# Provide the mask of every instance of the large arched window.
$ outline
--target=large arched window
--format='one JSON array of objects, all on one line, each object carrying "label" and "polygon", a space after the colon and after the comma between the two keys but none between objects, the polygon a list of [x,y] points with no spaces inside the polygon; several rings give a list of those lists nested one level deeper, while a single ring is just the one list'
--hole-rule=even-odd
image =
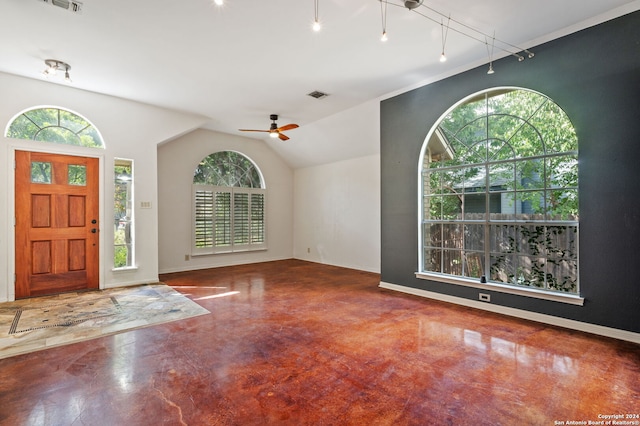
[{"label": "large arched window", "polygon": [[46,107],[48,108],[36,108],[28,110],[15,117],[7,128],[6,137],[81,146],[90,147],[104,148],[103,141],[98,131],[89,121],[74,113],[60,108]]},{"label": "large arched window", "polygon": [[202,160],[194,171],[193,184],[193,210],[194,214],[193,225],[193,255],[266,249],[265,208],[265,200],[266,192],[260,171],[252,161],[240,153],[229,151],[223,151],[209,155]]},{"label": "large arched window", "polygon": [[548,97],[532,91],[513,88],[499,88],[478,93],[453,106],[432,129],[425,141],[420,163],[421,175],[420,215],[421,225],[419,277],[457,283],[486,283],[490,286],[524,288],[537,292],[578,294],[578,143],[574,128],[564,111]]}]

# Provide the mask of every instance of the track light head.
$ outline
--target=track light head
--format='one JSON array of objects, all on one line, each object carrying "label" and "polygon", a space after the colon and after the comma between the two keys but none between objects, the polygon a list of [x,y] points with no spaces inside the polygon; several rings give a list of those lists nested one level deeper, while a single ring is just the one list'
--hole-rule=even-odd
[{"label": "track light head", "polygon": [[423,2],[423,0],[405,0],[404,3],[404,5],[407,9],[412,10],[420,6]]},{"label": "track light head", "polygon": [[64,62],[58,60],[52,59],[48,59],[44,61],[46,66],[42,73],[46,77],[56,75],[58,70],[64,71],[64,78],[66,82],[71,83],[69,71],[72,67],[70,65]]}]

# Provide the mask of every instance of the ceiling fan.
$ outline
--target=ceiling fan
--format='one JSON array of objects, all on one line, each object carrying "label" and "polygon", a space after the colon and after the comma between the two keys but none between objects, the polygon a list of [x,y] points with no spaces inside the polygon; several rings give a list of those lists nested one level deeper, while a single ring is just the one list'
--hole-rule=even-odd
[{"label": "ceiling fan", "polygon": [[269,130],[240,129],[238,131],[249,132],[265,132],[269,133],[271,137],[275,138],[277,137],[284,141],[290,139],[282,132],[285,131],[290,130],[300,127],[296,124],[289,124],[279,127],[278,127],[276,122],[278,118],[278,114],[271,114],[270,117],[272,123]]}]

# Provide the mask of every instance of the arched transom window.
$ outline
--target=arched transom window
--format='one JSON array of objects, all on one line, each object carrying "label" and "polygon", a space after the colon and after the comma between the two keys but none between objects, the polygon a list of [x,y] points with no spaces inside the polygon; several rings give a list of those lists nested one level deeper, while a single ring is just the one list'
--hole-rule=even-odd
[{"label": "arched transom window", "polygon": [[248,157],[233,151],[223,151],[214,153],[202,159],[194,171],[193,184],[193,254],[207,254],[266,249],[265,208],[266,192],[261,174],[256,165]]},{"label": "arched transom window", "polygon": [[72,112],[58,108],[36,108],[24,112],[17,116],[9,125],[6,132],[7,137],[19,139],[25,139],[62,144],[90,147],[104,148],[103,140],[95,127],[84,118]]},{"label": "arched transom window", "polygon": [[574,128],[564,111],[548,97],[533,91],[511,88],[490,89],[474,95],[453,106],[432,129],[425,141],[420,164],[421,174],[420,218],[421,223],[419,276],[462,284],[473,282],[530,289],[534,291],[578,294],[578,142]]}]

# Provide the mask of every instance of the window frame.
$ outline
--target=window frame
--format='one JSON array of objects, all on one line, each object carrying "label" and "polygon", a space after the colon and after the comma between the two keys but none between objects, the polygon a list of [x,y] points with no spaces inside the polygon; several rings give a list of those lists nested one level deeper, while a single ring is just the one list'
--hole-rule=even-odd
[{"label": "window frame", "polygon": [[[91,148],[105,149],[105,144],[101,134],[94,124],[82,115],[68,109],[55,106],[39,106],[26,109],[14,116],[9,122],[5,130],[5,137],[42,142]],[[55,116],[56,123],[48,123],[45,127],[35,121],[28,114],[37,116],[39,111],[46,111],[48,110],[55,111]],[[26,122],[31,123],[29,127],[35,127],[33,134],[28,134],[10,135],[14,126],[23,118]],[[73,129],[65,125],[62,113],[73,119],[77,119],[83,122],[82,127]],[[58,138],[40,137],[41,133],[52,131],[51,129],[61,129],[64,133],[58,135]],[[91,144],[82,144],[82,134],[91,138]],[[67,137],[73,134],[73,138]]]},{"label": "window frame", "polygon": [[[136,258],[135,254],[136,250],[135,225],[135,190],[134,192],[135,178],[134,159],[114,158],[114,163],[113,167],[114,175],[114,227],[113,250],[113,270],[118,271],[136,269]],[[116,209],[118,195],[122,194],[122,186],[125,187],[124,207],[125,219],[116,217]],[[116,265],[116,260],[118,253],[120,247],[126,248],[126,264],[121,266]],[[118,174],[119,168],[130,168],[130,176],[126,179],[118,178]],[[117,242],[120,237],[124,238],[124,242]],[[119,232],[120,226],[123,226],[122,233]]]},{"label": "window frame", "polygon": [[[494,291],[520,295],[578,305],[583,305],[584,301],[579,292],[578,244],[579,220],[554,221],[545,216],[544,220],[520,220],[516,217],[512,220],[503,221],[492,219],[489,208],[491,201],[489,197],[496,192],[491,189],[490,167],[497,163],[489,158],[480,163],[464,162],[449,167],[428,167],[426,157],[433,137],[442,142],[444,155],[454,155],[453,146],[446,146],[446,139],[440,126],[450,113],[460,106],[481,96],[486,99],[488,94],[494,93],[499,94],[511,91],[524,91],[533,93],[543,97],[557,106],[548,96],[529,89],[517,87],[494,87],[473,94],[464,98],[451,107],[438,119],[424,140],[418,166],[418,195],[419,199],[418,224],[418,271],[414,274],[417,278],[454,284]],[[443,226],[447,224],[459,226],[466,230],[468,225],[482,225],[484,229],[484,239],[481,256],[485,273],[490,275],[485,266],[491,264],[490,256],[494,253],[491,248],[491,228],[496,225],[537,226],[575,226],[576,292],[565,292],[490,280],[490,276],[478,278],[465,277],[461,271],[459,275],[427,269],[425,262],[425,252],[430,246],[425,243],[425,228],[429,223]],[[437,169],[439,174],[449,169],[454,173],[476,166],[484,168],[484,189],[477,193],[484,195],[486,208],[484,220],[469,220],[462,209],[458,214],[458,218],[425,218],[427,214],[426,209],[429,205],[425,199],[436,200],[432,192],[426,193],[425,186],[430,184],[425,177]],[[549,157],[575,155],[576,160],[578,154],[576,142],[576,150],[556,153],[545,151],[543,155],[527,156],[514,156],[502,162],[513,164],[514,169],[519,162],[542,158],[545,163]],[[545,180],[542,191],[545,195],[555,187]],[[493,113],[486,113],[471,120],[484,119],[489,120]],[[441,244],[441,257],[447,252],[445,242]],[[462,253],[468,252],[466,243],[458,250]],[[516,194],[523,189],[515,187],[510,191]],[[488,133],[484,143],[488,143],[491,139]],[[469,139],[468,143],[477,143],[475,139]],[[466,121],[461,129],[471,122]],[[513,256],[523,256],[520,252]],[[577,195],[577,184],[575,190]]]}]

